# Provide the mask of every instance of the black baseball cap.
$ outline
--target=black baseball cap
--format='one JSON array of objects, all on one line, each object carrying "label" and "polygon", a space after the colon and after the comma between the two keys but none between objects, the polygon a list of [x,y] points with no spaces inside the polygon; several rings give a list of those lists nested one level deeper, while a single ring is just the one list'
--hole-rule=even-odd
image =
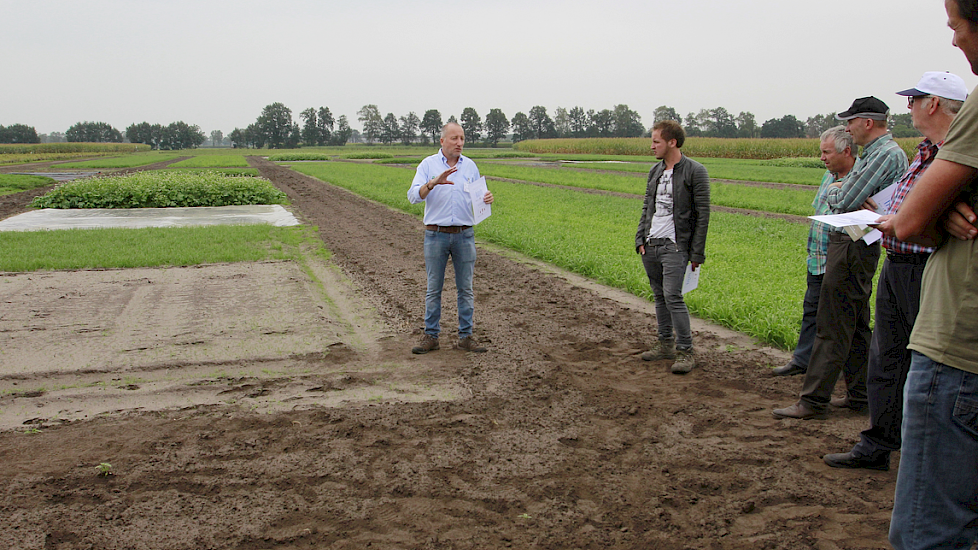
[{"label": "black baseball cap", "polygon": [[881,100],[872,96],[856,99],[848,110],[835,115],[836,120],[848,120],[856,118],[864,118],[876,120],[885,120],[889,111],[888,106]]}]

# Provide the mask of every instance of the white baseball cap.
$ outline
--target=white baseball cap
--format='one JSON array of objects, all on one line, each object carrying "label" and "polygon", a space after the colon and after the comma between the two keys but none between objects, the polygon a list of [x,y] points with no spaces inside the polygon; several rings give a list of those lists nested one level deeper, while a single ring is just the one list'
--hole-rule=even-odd
[{"label": "white baseball cap", "polygon": [[968,91],[963,79],[956,75],[948,72],[925,72],[915,87],[904,91],[896,92],[897,95],[910,96],[919,96],[932,95],[952,100],[963,101],[968,97]]}]

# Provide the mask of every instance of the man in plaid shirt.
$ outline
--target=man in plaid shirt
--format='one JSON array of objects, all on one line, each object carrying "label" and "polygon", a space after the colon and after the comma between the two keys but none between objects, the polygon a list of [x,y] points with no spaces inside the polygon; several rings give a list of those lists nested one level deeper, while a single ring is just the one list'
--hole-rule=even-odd
[{"label": "man in plaid shirt", "polygon": [[[910,368],[911,354],[907,347],[919,307],[922,274],[927,260],[934,248],[901,241],[891,236],[884,236],[882,242],[886,255],[877,287],[876,302],[876,320],[870,348],[867,385],[871,426],[860,434],[860,440],[850,452],[824,455],[823,461],[831,467],[888,470],[891,451],[900,450],[903,406],[903,389]],[[895,213],[918,178],[930,165],[942,144],[951,123],[968,95],[966,85],[960,77],[946,72],[926,72],[915,87],[896,93],[907,97],[914,126],[926,137],[918,146],[918,152],[907,172],[898,183],[890,204],[880,213],[887,215]],[[866,206],[876,211],[877,205],[870,200]]]},{"label": "man in plaid shirt", "polygon": [[[845,376],[848,398],[842,405],[858,410],[867,408],[866,381],[866,365],[871,335],[869,302],[872,292],[872,279],[878,264],[880,251],[878,243],[868,244],[862,239],[853,240],[846,232],[835,228],[830,234],[826,265],[816,318],[816,335],[811,358],[799,401],[794,405],[773,411],[774,417],[804,419],[825,418],[833,389],[840,372]],[[848,110],[836,115],[837,120],[846,120],[846,131],[852,135],[855,143],[863,147],[863,152],[846,178],[831,185],[826,193],[826,200],[834,214],[858,210],[866,200],[898,180],[907,171],[907,156],[888,132],[886,120],[889,110],[885,103],[872,96],[857,99]]]},{"label": "man in plaid shirt", "polygon": [[[815,339],[818,305],[825,268],[831,226],[812,219],[807,244],[808,258],[807,256],[806,290],[803,300],[803,317],[798,342],[791,359],[786,365],[772,369],[775,376],[789,376],[806,373],[809,364]],[[837,126],[824,131],[820,137],[821,160],[827,168],[813,203],[814,215],[824,215],[833,213],[825,198],[830,185],[845,178],[854,166],[857,148],[851,135],[846,132],[843,126]]]}]

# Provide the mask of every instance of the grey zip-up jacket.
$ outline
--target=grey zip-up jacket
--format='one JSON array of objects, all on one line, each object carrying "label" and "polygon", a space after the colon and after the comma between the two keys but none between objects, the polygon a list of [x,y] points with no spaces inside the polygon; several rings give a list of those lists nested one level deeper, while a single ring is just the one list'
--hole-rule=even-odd
[{"label": "grey zip-up jacket", "polygon": [[[710,182],[707,170],[703,165],[683,155],[681,159],[673,168],[673,218],[678,249],[686,253],[688,261],[703,264],[705,260],[705,246],[710,214]],[[642,212],[635,239],[636,252],[645,243],[655,211],[657,186],[660,178],[665,169],[665,161],[661,161],[650,169]]]}]

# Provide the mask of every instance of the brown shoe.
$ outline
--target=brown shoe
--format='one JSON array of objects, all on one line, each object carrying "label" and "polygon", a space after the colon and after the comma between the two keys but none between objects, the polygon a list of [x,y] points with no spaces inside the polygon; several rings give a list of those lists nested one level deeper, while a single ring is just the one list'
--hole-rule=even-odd
[{"label": "brown shoe", "polygon": [[454,348],[470,352],[481,353],[488,351],[487,349],[479,344],[472,336],[470,336],[459,339]]},{"label": "brown shoe", "polygon": [[687,374],[694,368],[695,364],[694,355],[692,349],[676,349],[676,359],[671,368],[671,372],[674,374]]},{"label": "brown shoe", "polygon": [[440,349],[438,338],[425,333],[422,337],[418,345],[412,348],[412,354],[424,354],[431,351]]},{"label": "brown shoe", "polygon": [[816,411],[803,401],[797,403],[789,407],[780,409],[775,409],[772,413],[776,418],[813,419],[823,419],[827,417],[825,411]]},{"label": "brown shoe", "polygon": [[675,344],[675,339],[660,339],[647,351],[642,353],[641,358],[645,361],[652,361],[670,359],[675,359],[676,355]]}]

